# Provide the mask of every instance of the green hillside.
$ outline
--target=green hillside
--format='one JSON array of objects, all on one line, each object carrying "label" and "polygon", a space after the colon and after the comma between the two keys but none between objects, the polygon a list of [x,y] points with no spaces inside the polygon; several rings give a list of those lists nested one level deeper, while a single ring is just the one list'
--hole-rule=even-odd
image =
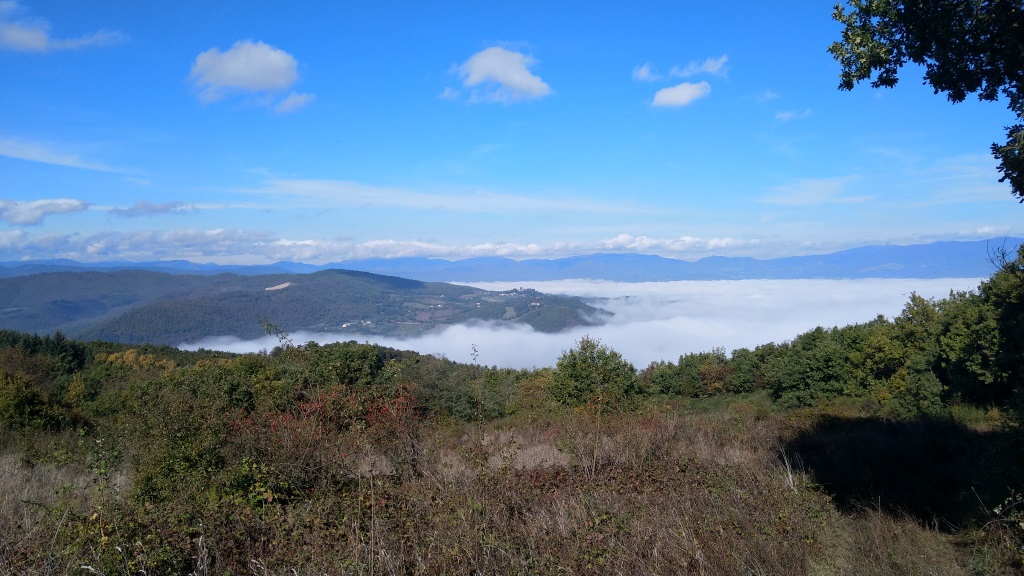
[{"label": "green hillside", "polygon": [[445,325],[476,321],[528,324],[539,331],[552,332],[594,323],[600,312],[577,298],[547,295],[529,289],[497,293],[469,287],[418,281],[354,271],[331,270],[305,275],[286,274],[255,276],[224,274],[212,276],[175,275],[144,271],[46,273],[0,280],[0,327],[43,334],[60,331],[72,337],[128,343],[180,344],[211,336],[257,337],[263,334],[267,321],[284,331],[336,332],[358,334],[415,335]]}]

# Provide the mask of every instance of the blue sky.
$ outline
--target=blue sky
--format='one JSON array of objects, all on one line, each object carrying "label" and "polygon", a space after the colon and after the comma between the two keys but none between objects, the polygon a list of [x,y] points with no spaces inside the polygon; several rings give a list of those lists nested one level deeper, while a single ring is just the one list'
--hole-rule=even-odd
[{"label": "blue sky", "polygon": [[828,2],[642,2],[613,6],[590,2],[383,2],[281,3],[259,2],[18,2],[0,1],[0,260],[67,257],[85,261],[187,259],[199,262],[260,263],[288,260],[322,263],[356,258],[401,256],[549,258],[598,252],[641,252],[691,260],[710,255],[770,257],[830,251],[858,245],[1022,235],[1023,209],[1000,182],[988,148],[1014,119],[1002,102],[951,104],[921,83],[919,70],[908,69],[894,90],[837,90],[839,68],[825,48],[840,35]]}]

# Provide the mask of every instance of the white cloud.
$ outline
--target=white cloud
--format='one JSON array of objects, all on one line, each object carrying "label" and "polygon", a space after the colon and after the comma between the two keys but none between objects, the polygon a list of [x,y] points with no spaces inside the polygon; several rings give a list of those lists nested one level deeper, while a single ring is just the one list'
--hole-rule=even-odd
[{"label": "white cloud", "polygon": [[[800,242],[773,237],[712,237],[684,236],[663,238],[620,234],[605,238],[541,243],[525,241],[482,242],[463,244],[426,239],[380,238],[363,239],[349,238],[326,239],[300,234],[283,235],[265,230],[221,229],[205,230],[192,228],[157,231],[112,231],[93,234],[57,234],[33,235],[19,231],[0,240],[0,260],[18,259],[65,258],[87,261],[118,259],[133,261],[178,259],[225,264],[262,264],[283,260],[300,261],[312,264],[371,258],[421,257],[455,260],[468,258],[500,256],[518,260],[535,258],[548,259],[599,253],[642,253],[689,260],[710,256],[752,256],[762,258],[823,253],[869,244],[918,244],[941,240],[976,240],[1004,234],[1014,234],[1013,230],[980,224],[969,230],[909,237],[888,235]],[[175,214],[178,210],[169,203],[152,208],[144,205],[122,210],[148,214],[161,210]],[[23,206],[11,213],[16,220],[32,221],[31,207]]]},{"label": "white cloud", "polygon": [[182,259],[205,262],[211,259],[239,255],[243,258],[254,253],[262,253],[273,241],[273,235],[267,232],[226,229],[200,230],[193,229],[158,231],[146,231],[122,233],[116,232],[94,234],[88,237],[69,237],[66,249],[75,253],[85,252],[87,259],[121,258],[129,260]]},{"label": "white cloud", "polygon": [[292,92],[288,97],[275,106],[275,111],[282,113],[288,113],[296,111],[315,100],[315,95],[307,93],[298,93]]},{"label": "white cloud", "polygon": [[634,80],[651,82],[659,80],[661,76],[653,72],[651,65],[648,63],[635,67],[632,74]]},{"label": "white cloud", "polygon": [[773,100],[780,98],[780,95],[773,91],[769,89],[763,92],[756,97],[756,102],[761,103]]},{"label": "white cloud", "polygon": [[705,239],[687,236],[665,239],[621,234],[609,239],[575,242],[559,242],[548,244],[504,242],[461,245],[409,240],[384,239],[355,242],[280,239],[272,243],[276,249],[270,259],[330,261],[373,258],[424,257],[454,259],[500,256],[516,259],[533,258],[556,258],[573,255],[614,252],[623,253],[655,253],[673,256],[701,256],[724,250],[734,250],[755,247],[761,243],[759,239],[740,239],[728,237]]},{"label": "white cloud", "polygon": [[705,81],[698,83],[689,83],[685,82],[676,86],[659,90],[654,96],[653,105],[660,107],[679,107],[688,105],[694,101],[710,94],[711,86]]},{"label": "white cloud", "polygon": [[812,179],[803,179],[787,185],[772,187],[773,194],[760,199],[763,203],[787,206],[808,206],[826,204],[845,204],[866,202],[873,198],[869,196],[844,196],[843,192],[848,185],[858,178],[848,176],[843,177]]},{"label": "white cloud", "polygon": [[485,49],[473,55],[457,69],[466,88],[479,88],[473,91],[470,101],[478,101],[508,103],[541,98],[551,93],[550,87],[538,76],[530,72],[530,68],[537,62],[532,56],[495,46]]},{"label": "white cloud", "polygon": [[[259,93],[274,94],[289,89],[298,79],[297,60],[289,53],[264,43],[244,40],[236,42],[227,52],[214,47],[198,55],[193,65],[190,75],[191,80],[199,92],[199,99],[205,103],[215,102],[235,93]],[[313,94],[292,94],[276,106],[285,108],[279,111],[293,110],[311,101]]]},{"label": "white cloud", "polygon": [[1010,228],[1006,226],[982,226],[974,230],[963,233],[963,235],[968,237],[989,238],[997,236],[1006,236],[1011,234],[1012,232]]},{"label": "white cloud", "polygon": [[797,119],[803,119],[809,117],[812,113],[811,109],[807,108],[802,111],[783,111],[776,113],[775,118],[781,122],[786,122]]},{"label": "white cloud", "polygon": [[382,239],[359,242],[348,242],[309,240],[300,241],[286,240],[278,240],[275,244],[281,256],[275,259],[293,259],[311,259],[323,262],[329,261],[377,258],[427,257],[458,259],[485,256],[497,256],[515,258],[540,257],[544,255],[546,249],[538,244],[502,243],[486,243],[471,245],[453,245],[411,240]]},{"label": "white cloud", "polygon": [[[525,286],[544,292],[595,298],[594,304],[615,313],[605,325],[579,328],[556,334],[537,333],[525,326],[508,327],[490,324],[458,325],[419,338],[401,339],[359,334],[291,334],[294,343],[312,340],[322,343],[355,339],[428,354],[437,353],[459,362],[471,362],[472,344],[476,344],[480,364],[514,368],[553,367],[561,351],[572,348],[583,335],[597,337],[640,369],[657,360],[677,361],[680,355],[722,347],[729,351],[742,347],[753,348],[763,343],[788,341],[817,326],[831,327],[869,321],[879,314],[893,317],[901,311],[912,291],[930,299],[948,296],[950,290],[968,290],[978,287],[977,279],[875,279],[867,280],[769,280],[626,283],[581,281],[486,283],[473,285],[493,291]],[[271,337],[255,341],[241,341],[231,338],[212,338],[187,346],[246,352],[272,348],[277,341]]]},{"label": "white cloud", "polygon": [[696,61],[692,61],[685,67],[681,68],[677,66],[670,69],[670,75],[681,77],[687,77],[703,73],[721,76],[726,76],[726,70],[725,65],[728,59],[727,54],[717,58],[708,58],[702,62]]},{"label": "white cloud", "polygon": [[[544,244],[524,242],[484,242],[473,244],[456,244],[433,241],[397,239],[341,240],[283,237],[272,232],[231,229],[198,230],[193,228],[163,231],[103,232],[90,235],[70,234],[39,237],[20,237],[19,256],[31,258],[68,258],[88,261],[113,258],[129,260],[179,259],[225,263],[262,263],[287,260],[317,263],[366,258],[427,257],[456,260],[465,258],[501,256],[515,259],[536,258],[556,258],[574,255],[610,252],[632,252],[655,253],[672,257],[696,257],[724,251],[741,252],[761,244],[758,239],[680,237],[663,239],[623,234],[608,239]],[[137,216],[184,211],[192,208],[172,203],[152,206],[141,202],[129,209],[115,209],[118,216]],[[21,212],[12,212],[16,218],[29,219],[29,207],[22,207]]]},{"label": "white cloud", "polygon": [[48,215],[82,211],[89,207],[87,203],[74,199],[49,199],[24,202],[0,200],[0,219],[16,225],[32,225],[39,224]]},{"label": "white cloud", "polygon": [[598,246],[603,250],[625,251],[632,252],[657,252],[664,253],[668,252],[679,253],[710,251],[725,248],[735,248],[757,246],[761,240],[753,239],[745,240],[728,237],[704,239],[698,237],[684,236],[677,238],[652,238],[645,236],[636,237],[628,234],[621,234],[611,239],[599,242]]},{"label": "white cloud", "polygon": [[0,156],[81,169],[108,172],[120,172],[120,170],[105,165],[82,160],[77,154],[57,151],[48,145],[11,138],[0,137]]},{"label": "white cloud", "polygon": [[15,14],[22,11],[18,3],[13,1],[0,2],[0,47],[16,51],[29,52],[49,52],[115,44],[127,41],[127,36],[121,32],[101,30],[75,38],[58,39],[51,36],[49,23],[43,19],[12,19]]}]

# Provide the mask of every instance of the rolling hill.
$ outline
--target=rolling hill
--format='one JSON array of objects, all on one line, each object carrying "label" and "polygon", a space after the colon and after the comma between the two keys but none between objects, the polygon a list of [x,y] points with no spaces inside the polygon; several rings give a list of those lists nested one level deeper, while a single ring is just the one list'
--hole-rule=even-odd
[{"label": "rolling hill", "polygon": [[45,334],[61,331],[71,337],[129,343],[178,344],[194,342],[211,335],[253,338],[263,335],[267,322],[286,332],[303,331],[412,336],[446,325],[476,321],[526,324],[539,331],[554,332],[575,326],[599,323],[602,312],[577,298],[542,294],[533,290],[517,290],[501,293],[441,283],[419,281],[349,270],[328,270],[307,274],[282,274],[247,276],[226,273],[213,275],[172,274],[142,270],[124,270],[112,272],[87,271],[42,273],[0,279],[0,328]]}]

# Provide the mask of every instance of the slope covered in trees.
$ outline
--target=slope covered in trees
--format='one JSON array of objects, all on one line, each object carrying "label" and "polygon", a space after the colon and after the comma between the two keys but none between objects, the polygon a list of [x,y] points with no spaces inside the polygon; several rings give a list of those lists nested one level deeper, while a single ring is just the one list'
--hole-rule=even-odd
[{"label": "slope covered in trees", "polygon": [[497,293],[464,286],[418,281],[347,270],[329,270],[311,274],[248,276],[222,274],[211,276],[175,275],[137,270],[114,272],[68,272],[37,274],[0,280],[0,328],[51,334],[59,330],[74,337],[129,343],[182,344],[210,336],[260,337],[267,321],[283,330],[367,334],[415,335],[441,325],[475,321],[523,323],[547,333],[597,322],[601,312],[576,298],[543,294],[529,289]]}]

